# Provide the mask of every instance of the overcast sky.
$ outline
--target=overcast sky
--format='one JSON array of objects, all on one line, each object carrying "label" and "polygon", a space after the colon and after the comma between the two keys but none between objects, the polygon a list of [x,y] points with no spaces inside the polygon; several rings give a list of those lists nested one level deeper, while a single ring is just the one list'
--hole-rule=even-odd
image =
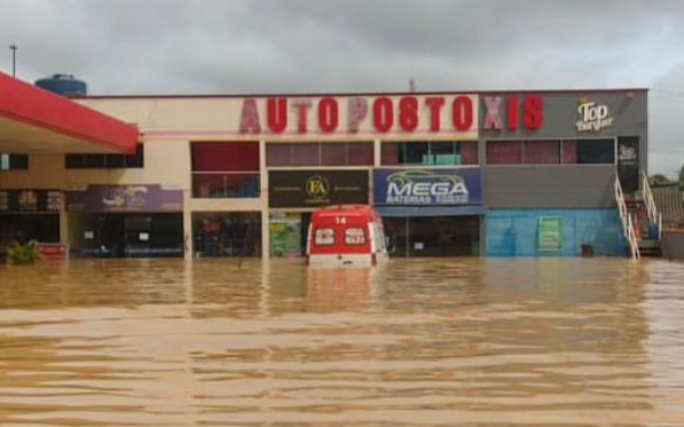
[{"label": "overcast sky", "polygon": [[13,59],[9,44],[17,44],[17,77],[30,81],[58,72],[73,74],[88,82],[91,95],[178,94],[395,91],[407,90],[412,76],[419,90],[561,89],[639,87],[650,88],[650,173],[661,172],[671,176],[684,164],[684,131],[677,126],[684,121],[684,1],[574,0],[105,0],[0,0],[0,41],[7,47],[0,51],[0,70],[11,73]]}]

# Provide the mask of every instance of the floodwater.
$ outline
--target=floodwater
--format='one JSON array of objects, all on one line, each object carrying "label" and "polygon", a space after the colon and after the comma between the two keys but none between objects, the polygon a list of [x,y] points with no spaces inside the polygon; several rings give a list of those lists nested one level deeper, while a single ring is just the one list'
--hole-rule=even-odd
[{"label": "floodwater", "polygon": [[66,264],[0,268],[0,426],[357,426],[361,427],[400,426],[684,426],[684,264],[656,261],[635,262],[619,259],[471,259],[392,260],[386,267],[372,270],[311,270],[296,261],[170,260],[73,260]]}]

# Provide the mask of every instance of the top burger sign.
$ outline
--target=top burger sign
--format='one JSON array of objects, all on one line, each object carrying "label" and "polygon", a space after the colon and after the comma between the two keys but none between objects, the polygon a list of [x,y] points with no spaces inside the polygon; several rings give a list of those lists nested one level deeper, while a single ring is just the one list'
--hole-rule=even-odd
[{"label": "top burger sign", "polygon": [[238,125],[239,133],[244,135],[255,134],[295,135],[310,134],[318,135],[363,134],[450,134],[459,133],[462,137],[477,136],[478,110],[477,97],[473,95],[433,95],[407,96],[345,96],[341,97],[331,96],[317,98],[291,97],[247,98],[243,100]]}]

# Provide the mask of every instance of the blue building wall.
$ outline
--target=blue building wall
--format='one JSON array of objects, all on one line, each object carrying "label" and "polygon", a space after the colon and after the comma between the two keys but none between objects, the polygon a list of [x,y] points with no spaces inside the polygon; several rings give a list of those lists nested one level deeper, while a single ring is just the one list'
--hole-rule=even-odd
[{"label": "blue building wall", "polygon": [[[627,243],[623,236],[619,215],[616,209],[575,209],[555,210],[521,209],[489,210],[486,216],[486,252],[488,256],[534,257],[539,256],[580,256],[582,245],[588,244],[593,246],[594,254],[598,256],[625,256],[627,252]],[[539,218],[544,216],[555,217],[560,217],[562,221],[563,246],[561,250],[549,252],[538,250],[539,225]]]}]

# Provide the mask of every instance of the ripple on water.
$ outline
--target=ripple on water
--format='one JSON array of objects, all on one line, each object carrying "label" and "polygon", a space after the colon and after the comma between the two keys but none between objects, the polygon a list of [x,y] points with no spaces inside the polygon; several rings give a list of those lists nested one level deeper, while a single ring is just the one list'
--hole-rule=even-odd
[{"label": "ripple on water", "polygon": [[684,425],[684,286],[684,265],[658,261],[636,263],[617,259],[463,259],[394,260],[379,269],[311,270],[298,261],[164,260],[72,260],[68,264],[25,268],[0,267],[0,426],[146,425],[151,426],[446,426],[547,426],[665,426]]}]

